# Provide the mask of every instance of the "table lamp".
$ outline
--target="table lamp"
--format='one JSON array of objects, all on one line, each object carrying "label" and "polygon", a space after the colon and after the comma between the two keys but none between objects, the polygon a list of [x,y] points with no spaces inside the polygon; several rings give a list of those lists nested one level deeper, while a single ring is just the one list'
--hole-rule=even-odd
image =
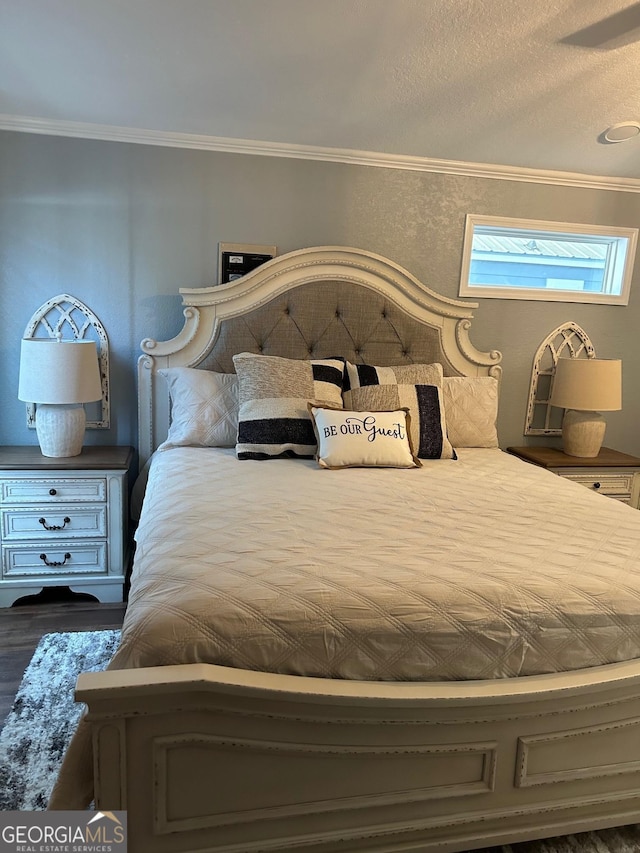
[{"label": "table lamp", "polygon": [[36,430],[42,454],[48,457],[72,457],[81,453],[85,430],[86,418],[83,403],[102,399],[102,388],[95,341],[64,341],[48,338],[22,339],[21,350],[18,399],[36,404]]},{"label": "table lamp", "polygon": [[606,424],[601,412],[621,410],[622,383],[621,378],[622,374],[621,361],[616,359],[578,358],[559,358],[556,365],[550,401],[551,405],[566,409],[562,424],[563,450],[567,455],[586,458],[596,457],[602,445],[606,428]]}]

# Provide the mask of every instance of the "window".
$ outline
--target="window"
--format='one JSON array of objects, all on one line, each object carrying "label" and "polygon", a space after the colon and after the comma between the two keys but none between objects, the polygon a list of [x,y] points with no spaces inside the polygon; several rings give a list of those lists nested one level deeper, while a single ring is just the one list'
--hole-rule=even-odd
[{"label": "window", "polygon": [[627,305],[637,241],[638,229],[511,219],[469,214],[466,219],[460,290],[460,296],[512,299],[542,300]]}]

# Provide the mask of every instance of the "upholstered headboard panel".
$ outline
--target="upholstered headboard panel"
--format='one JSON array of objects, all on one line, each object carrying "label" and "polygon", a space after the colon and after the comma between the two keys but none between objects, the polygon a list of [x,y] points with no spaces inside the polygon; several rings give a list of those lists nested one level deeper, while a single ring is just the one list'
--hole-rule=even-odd
[{"label": "upholstered headboard panel", "polygon": [[459,375],[459,371],[452,366],[443,350],[440,329],[430,327],[410,316],[382,294],[371,292],[363,294],[361,289],[348,282],[313,282],[292,289],[243,315],[233,317],[221,322],[210,353],[199,363],[199,367],[227,373],[234,371],[232,355],[244,351],[298,359],[343,356],[354,363],[397,364],[441,361],[446,375]]},{"label": "upholstered headboard panel", "polygon": [[168,386],[157,374],[159,368],[179,365],[233,373],[232,355],[245,351],[302,359],[341,356],[355,362],[383,365],[437,361],[442,363],[445,375],[500,376],[500,352],[481,352],[472,345],[468,335],[475,304],[438,295],[393,261],[366,251],[343,247],[319,247],[295,251],[271,260],[237,281],[214,287],[180,290],[183,299],[185,323],[180,333],[170,341],[142,340],[142,355],[139,360],[139,452],[142,465],[167,435],[170,415]]}]

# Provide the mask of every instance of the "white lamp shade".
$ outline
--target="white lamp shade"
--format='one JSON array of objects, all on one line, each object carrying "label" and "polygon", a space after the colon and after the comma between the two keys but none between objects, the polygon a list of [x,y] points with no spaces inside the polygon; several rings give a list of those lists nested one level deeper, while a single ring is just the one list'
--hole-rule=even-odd
[{"label": "white lamp shade", "polygon": [[560,358],[557,362],[550,401],[552,405],[563,408],[584,411],[613,411],[622,409],[622,372],[621,361],[616,359],[574,358]]},{"label": "white lamp shade", "polygon": [[61,341],[44,338],[22,339],[18,396],[21,401],[45,404],[77,404],[99,400],[102,396],[101,380],[98,362],[96,345],[94,341]]}]

